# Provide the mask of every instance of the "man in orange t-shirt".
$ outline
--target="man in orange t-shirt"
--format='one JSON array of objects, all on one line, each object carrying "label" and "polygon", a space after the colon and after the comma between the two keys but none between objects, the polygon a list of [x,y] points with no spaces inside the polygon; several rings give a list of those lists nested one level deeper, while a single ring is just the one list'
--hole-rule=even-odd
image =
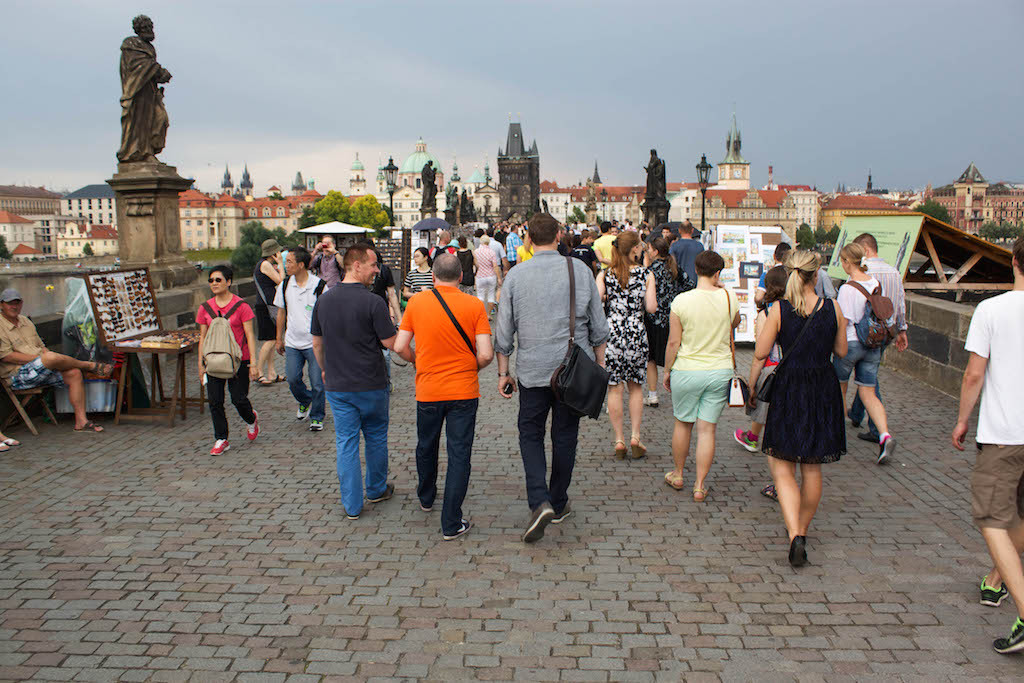
[{"label": "man in orange t-shirt", "polygon": [[[438,451],[442,425],[446,423],[448,463],[441,519],[443,540],[452,540],[466,533],[472,524],[462,516],[462,505],[468,488],[471,457],[479,398],[478,372],[492,361],[494,354],[485,306],[478,298],[461,292],[458,288],[463,268],[456,255],[442,254],[433,261],[434,289],[421,291],[409,300],[393,350],[416,367],[417,433],[416,463],[419,481],[417,491],[422,510],[431,511],[437,492]],[[410,345],[415,337],[416,349]]]}]

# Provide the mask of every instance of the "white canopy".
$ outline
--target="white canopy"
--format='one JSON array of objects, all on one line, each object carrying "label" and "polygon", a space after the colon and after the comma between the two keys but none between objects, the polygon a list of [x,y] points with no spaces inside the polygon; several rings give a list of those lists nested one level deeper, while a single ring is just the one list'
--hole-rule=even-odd
[{"label": "white canopy", "polygon": [[309,234],[364,234],[371,231],[371,229],[352,225],[337,221],[333,221],[324,224],[313,226],[299,230],[298,232]]}]

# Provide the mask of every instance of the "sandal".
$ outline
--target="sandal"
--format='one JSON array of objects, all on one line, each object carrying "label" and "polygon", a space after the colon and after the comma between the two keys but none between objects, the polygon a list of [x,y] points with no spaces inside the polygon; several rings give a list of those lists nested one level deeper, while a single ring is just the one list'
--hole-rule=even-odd
[{"label": "sandal", "polygon": [[0,453],[5,452],[10,450],[9,446],[1,442],[0,443]]},{"label": "sandal", "polygon": [[614,441],[615,451],[615,457],[620,460],[625,458],[627,451],[625,442],[621,440]]},{"label": "sandal", "polygon": [[287,377],[279,374],[277,374],[275,380],[273,380],[273,383],[280,383],[285,382],[287,381]]},{"label": "sandal", "polygon": [[778,496],[774,484],[769,484],[762,489],[760,493],[764,496],[774,501],[778,501]]},{"label": "sandal", "polygon": [[678,491],[684,489],[684,478],[682,475],[675,477],[673,471],[670,471],[665,474],[665,483],[672,488]]},{"label": "sandal", "polygon": [[[638,435],[633,435],[631,438],[632,459],[640,459],[646,456],[647,450],[646,446],[643,444]],[[633,441],[637,442],[634,445]]]},{"label": "sandal", "polygon": [[700,488],[695,486],[693,490],[693,497],[694,501],[700,503],[704,502],[708,493],[709,489],[708,487]]},{"label": "sandal", "polygon": [[269,386],[273,385],[275,381],[269,379],[265,376],[261,376],[257,379],[257,383],[262,386]]},{"label": "sandal", "polygon": [[18,446],[22,443],[12,438],[6,438],[0,441],[0,443],[9,447]]},{"label": "sandal", "polygon": [[73,431],[78,432],[83,432],[90,431],[98,433],[104,431],[104,429],[93,422],[89,421],[80,428],[74,428]]}]

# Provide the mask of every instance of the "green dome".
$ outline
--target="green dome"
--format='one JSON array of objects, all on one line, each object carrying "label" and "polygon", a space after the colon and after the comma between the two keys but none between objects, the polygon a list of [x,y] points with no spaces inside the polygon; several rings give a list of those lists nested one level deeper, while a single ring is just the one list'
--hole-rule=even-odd
[{"label": "green dome", "polygon": [[364,165],[359,159],[358,153],[356,153],[356,157],[354,162],[351,167],[351,170],[364,170]]},{"label": "green dome", "polygon": [[426,151],[426,144],[420,139],[417,144],[414,153],[405,159],[399,170],[399,174],[409,173],[420,174],[428,161],[432,161],[434,169],[440,173],[441,166],[439,160],[432,154]]},{"label": "green dome", "polygon": [[479,168],[475,168],[473,173],[466,182],[470,184],[484,184],[487,182],[484,175]]}]

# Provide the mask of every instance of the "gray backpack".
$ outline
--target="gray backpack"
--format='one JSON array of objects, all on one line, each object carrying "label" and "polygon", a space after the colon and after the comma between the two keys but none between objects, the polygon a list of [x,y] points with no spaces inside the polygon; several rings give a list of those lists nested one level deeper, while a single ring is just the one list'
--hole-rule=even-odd
[{"label": "gray backpack", "polygon": [[208,375],[217,378],[228,379],[235,376],[242,362],[242,351],[237,342],[231,329],[229,319],[244,302],[240,300],[223,316],[215,311],[206,301],[203,305],[211,319],[203,344],[203,361]]}]

